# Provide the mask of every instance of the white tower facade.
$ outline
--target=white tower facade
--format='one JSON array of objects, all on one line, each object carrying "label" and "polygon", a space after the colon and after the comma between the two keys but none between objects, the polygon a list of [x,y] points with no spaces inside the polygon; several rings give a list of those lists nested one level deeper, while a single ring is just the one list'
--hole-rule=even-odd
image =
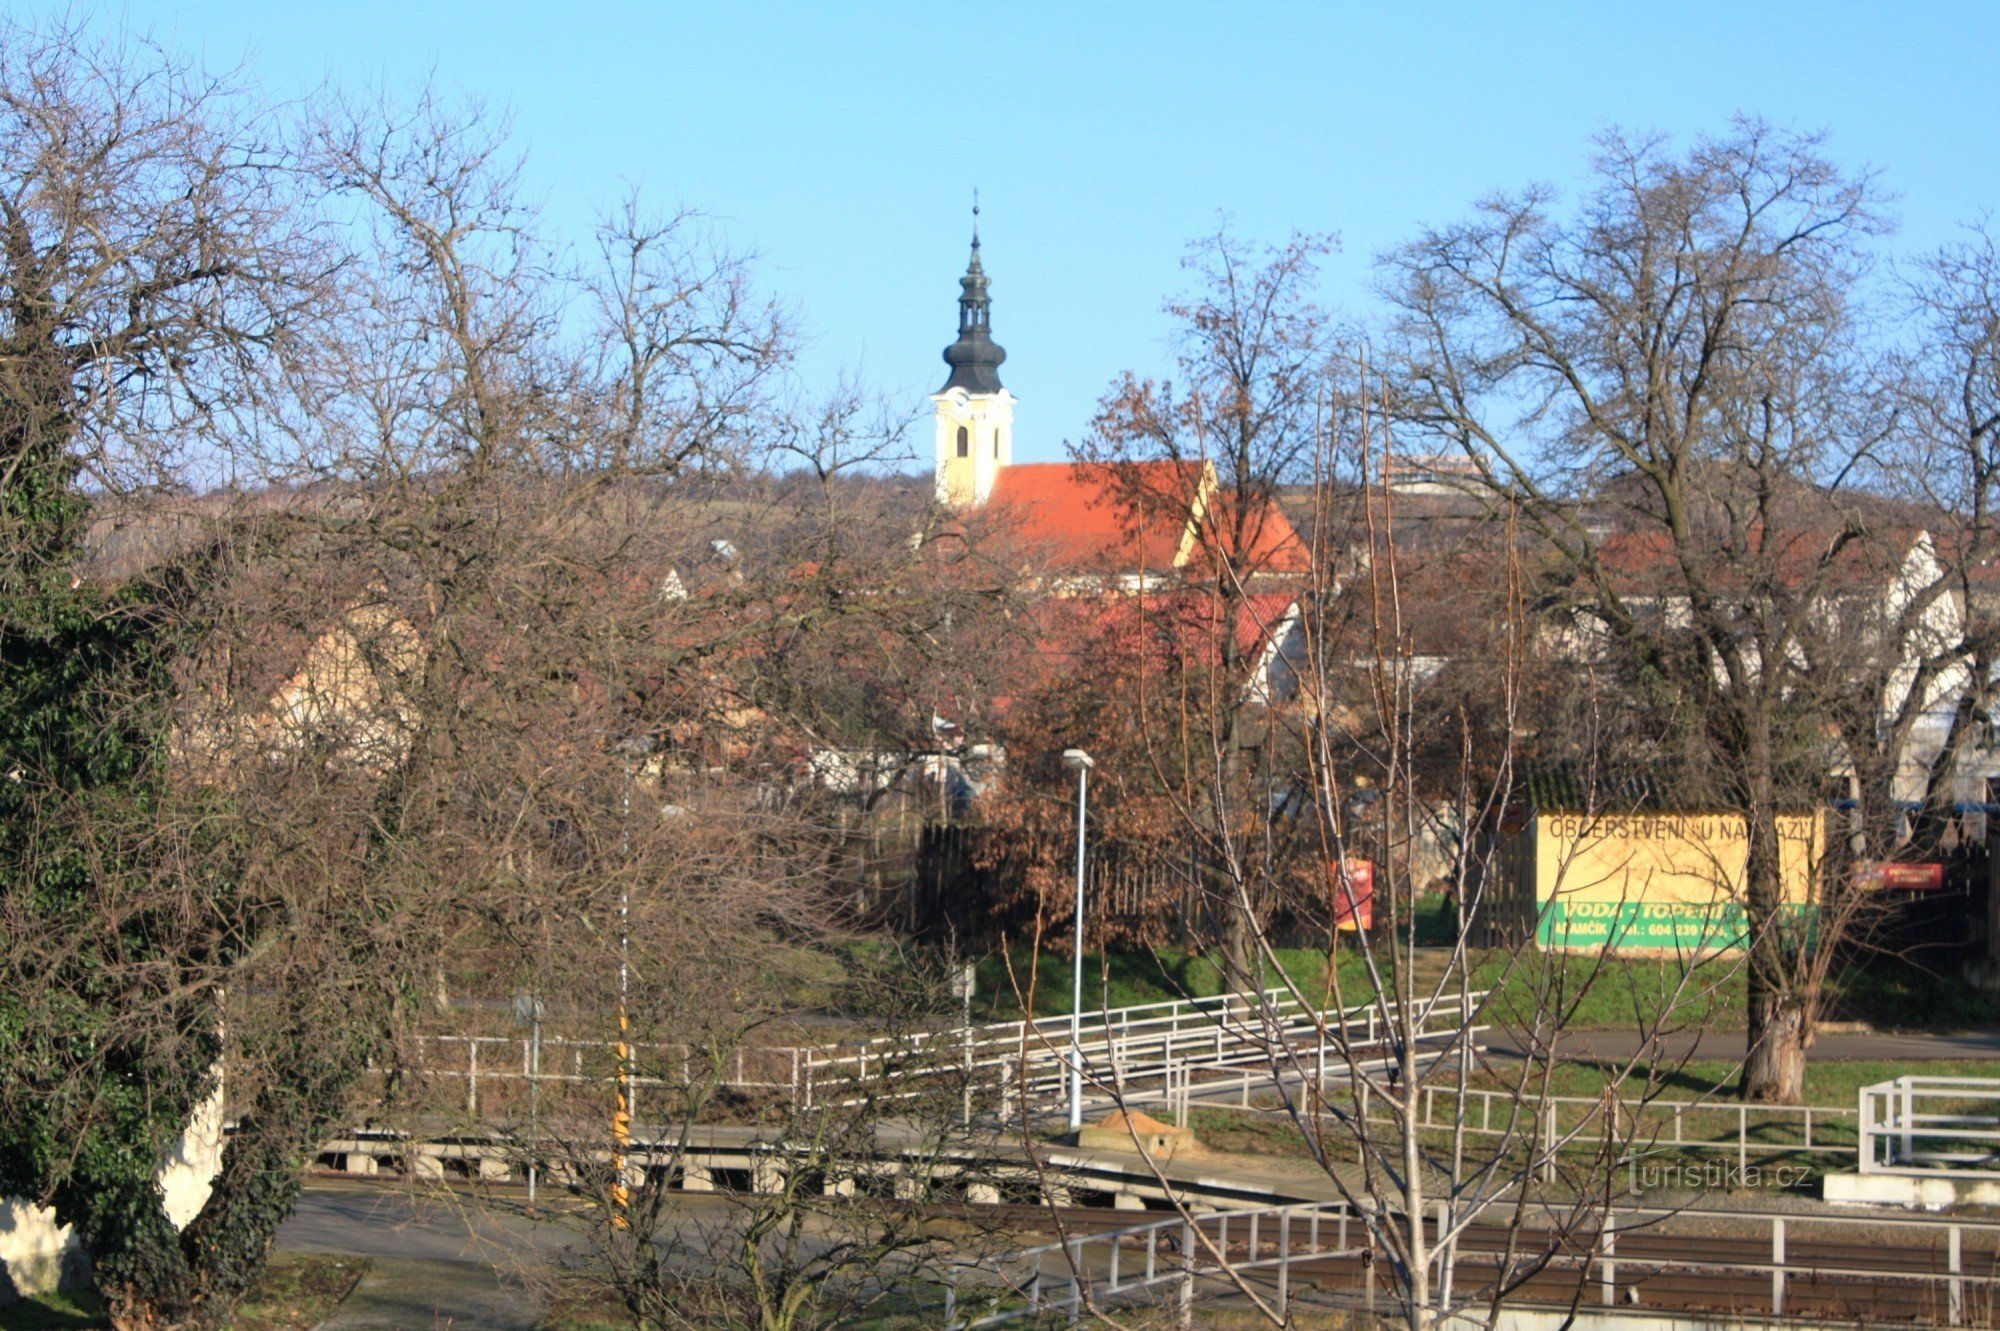
[{"label": "white tower facade", "polygon": [[935,412],[936,480],[938,501],[956,509],[983,506],[990,498],[999,470],[1011,463],[1014,396],[1004,388],[992,393],[968,393],[964,388],[951,388],[931,396]]}]

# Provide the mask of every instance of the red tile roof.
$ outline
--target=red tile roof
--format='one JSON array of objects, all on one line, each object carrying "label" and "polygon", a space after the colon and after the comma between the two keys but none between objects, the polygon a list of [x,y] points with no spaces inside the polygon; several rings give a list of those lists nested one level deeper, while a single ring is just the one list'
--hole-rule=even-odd
[{"label": "red tile roof", "polygon": [[[1077,671],[1100,670],[1112,662],[1148,673],[1217,668],[1223,662],[1223,601],[1203,592],[1167,592],[1142,595],[1064,598],[1046,601],[1037,606],[1034,628],[1038,656],[1045,671],[1072,678]],[[1234,631],[1240,662],[1254,664],[1298,605],[1298,598],[1288,591],[1251,594],[1236,604]]]},{"label": "red tile roof", "polygon": [[[1152,461],[1121,463],[1059,463],[1010,465],[999,472],[986,511],[1007,527],[1038,563],[1107,573],[1164,572],[1181,566],[1184,546],[1226,550],[1239,543],[1245,552],[1234,561],[1243,572],[1302,572],[1309,566],[1308,551],[1277,504],[1261,495],[1238,514],[1232,492],[1215,492],[1211,469],[1201,462]],[[1189,519],[1199,500],[1205,500],[1200,540],[1189,543]]]},{"label": "red tile roof", "polygon": [[[1720,590],[1737,591],[1755,581],[1794,591],[1813,586],[1832,593],[1879,590],[1896,578],[1923,532],[1913,527],[1887,528],[1854,538],[1832,527],[1817,526],[1779,532],[1754,527],[1748,534],[1752,550],[1734,550],[1720,540],[1695,552],[1694,559],[1699,575]],[[1614,588],[1626,595],[1677,595],[1686,592],[1679,561],[1681,552],[1669,534],[1656,529],[1612,533],[1599,547],[1599,559]]]},{"label": "red tile roof", "polygon": [[1203,514],[1202,544],[1206,550],[1235,551],[1232,561],[1237,573],[1304,573],[1310,569],[1310,552],[1278,504],[1270,496],[1258,495],[1241,502],[1237,491],[1222,491],[1213,496]]},{"label": "red tile roof", "polygon": [[1017,464],[1000,469],[986,509],[1041,561],[1065,567],[1089,567],[1108,572],[1161,571],[1173,568],[1186,532],[1186,514],[1200,488],[1202,473],[1197,463],[1150,462],[1121,464],[1079,463]]}]

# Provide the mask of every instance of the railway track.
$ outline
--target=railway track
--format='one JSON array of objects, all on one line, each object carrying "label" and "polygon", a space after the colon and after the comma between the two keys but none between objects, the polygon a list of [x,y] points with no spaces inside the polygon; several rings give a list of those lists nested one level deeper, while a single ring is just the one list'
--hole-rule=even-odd
[{"label": "railway track", "polygon": [[[1811,1216],[1689,1210],[1674,1220],[1737,1232],[1690,1232],[1663,1225],[1619,1230],[1607,1255],[1594,1233],[1572,1236],[1545,1270],[1518,1278],[1507,1300],[1524,1305],[1641,1311],[1770,1318],[1774,1302],[1774,1274],[1782,1277],[1778,1301],[1786,1318],[1919,1325],[1993,1325],[2000,1320],[2000,1227],[1965,1226],[1955,1273],[1944,1226],[1885,1221],[1881,1233],[1864,1241],[1797,1235],[1785,1243],[1783,1266],[1772,1262],[1759,1226],[1781,1217],[1798,1229],[1810,1229]],[[1173,1217],[1167,1212],[1021,1203],[948,1202],[931,1207],[934,1215],[1025,1238],[1081,1241],[1092,1282],[1102,1279],[1110,1236]],[[1308,1302],[1360,1304],[1370,1281],[1356,1225],[1354,1251],[1292,1257],[1286,1264],[1290,1294]],[[1510,1234],[1500,1226],[1473,1226],[1462,1236],[1457,1259],[1457,1295],[1478,1302],[1491,1296]],[[1275,1294],[1276,1230],[1268,1224],[1253,1241],[1240,1222],[1219,1241],[1231,1264],[1265,1262],[1243,1273],[1253,1286]],[[1517,1252],[1537,1253],[1554,1243],[1550,1231],[1528,1229],[1515,1236]],[[1117,1243],[1128,1272],[1144,1263],[1146,1239],[1127,1237]],[[481,1195],[519,1193],[519,1186],[454,1182],[445,1186]],[[1179,1264],[1178,1243],[1157,1238],[1154,1259],[1165,1270]],[[1226,1293],[1226,1277],[1213,1268],[1198,1275],[1206,1295]],[[392,1188],[400,1185],[390,1178],[362,1180],[334,1174],[344,1187]],[[1378,1299],[1390,1299],[1386,1261],[1373,1264]],[[1059,1253],[1043,1267],[1053,1277],[1064,1263]],[[1213,1215],[1201,1218],[1216,1243]],[[1950,1287],[1959,1285],[1956,1318]]]}]

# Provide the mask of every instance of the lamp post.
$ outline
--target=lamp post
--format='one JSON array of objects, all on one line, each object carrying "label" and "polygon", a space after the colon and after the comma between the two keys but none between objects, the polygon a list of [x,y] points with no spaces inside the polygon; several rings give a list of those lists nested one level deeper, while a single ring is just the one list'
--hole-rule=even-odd
[{"label": "lamp post", "polygon": [[537,1201],[538,1161],[535,1153],[539,1146],[539,1095],[541,1036],[541,1025],[546,1009],[542,999],[532,990],[515,995],[513,1007],[516,1020],[530,1028],[530,1050],[528,1064],[529,1092],[529,1153],[526,1171],[529,1209],[532,1213]]},{"label": "lamp post", "polygon": [[1078,775],[1077,815],[1076,898],[1073,964],[1073,998],[1071,1020],[1071,1059],[1068,1112],[1069,1129],[1072,1133],[1080,1131],[1082,1120],[1082,1076],[1081,1019],[1085,934],[1086,831],[1088,776],[1095,764],[1090,755],[1079,747],[1064,751],[1063,762]]}]

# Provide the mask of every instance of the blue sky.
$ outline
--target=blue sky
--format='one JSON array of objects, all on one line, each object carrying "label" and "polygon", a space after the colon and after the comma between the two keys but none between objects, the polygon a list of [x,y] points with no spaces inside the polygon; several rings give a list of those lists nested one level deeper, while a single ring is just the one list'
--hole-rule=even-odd
[{"label": "blue sky", "polygon": [[996,336],[1010,351],[1004,377],[1018,397],[1017,458],[1059,458],[1117,372],[1167,370],[1161,302],[1180,286],[1180,251],[1225,212],[1242,235],[1277,240],[1295,228],[1340,233],[1322,293],[1329,304],[1365,317],[1371,256],[1427,223],[1450,221],[1484,193],[1533,181],[1573,184],[1595,131],[1612,124],[1684,135],[1720,128],[1737,111],[1832,134],[1831,152],[1849,165],[1879,167],[1903,225],[1897,249],[1925,248],[2000,202],[2000,127],[1987,68],[2000,42],[2000,3],[1525,4],[976,4],[522,2],[133,0],[96,11],[216,67],[240,64],[274,95],[332,83],[405,87],[432,73],[446,90],[508,109],[554,226],[582,238],[593,210],[636,181],[661,204],[692,204],[723,219],[732,238],[764,254],[767,285],[798,307],[811,339],[801,374],[815,385],[850,369],[916,411],[943,379],[974,186],[981,188]]}]

